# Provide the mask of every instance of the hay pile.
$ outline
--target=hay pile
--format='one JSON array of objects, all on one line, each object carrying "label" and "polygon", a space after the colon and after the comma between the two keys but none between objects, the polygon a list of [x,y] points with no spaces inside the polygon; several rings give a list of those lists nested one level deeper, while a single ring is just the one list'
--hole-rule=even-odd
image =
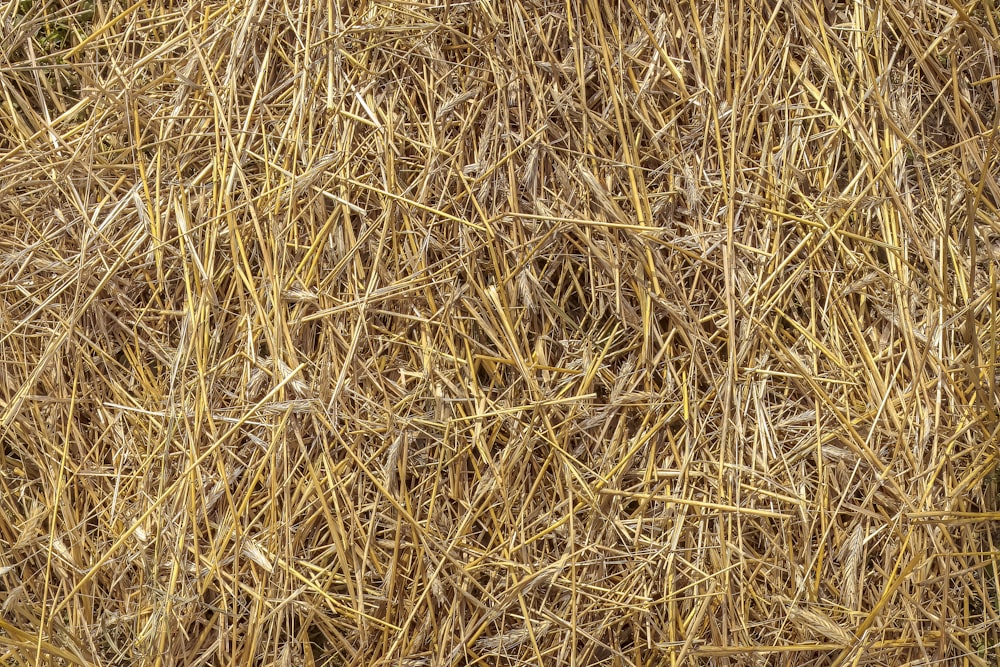
[{"label": "hay pile", "polygon": [[19,0],[0,5],[0,657],[2,665],[752,665],[997,665],[1000,634],[997,555],[998,353],[1000,16],[991,3],[712,1],[318,1]]}]

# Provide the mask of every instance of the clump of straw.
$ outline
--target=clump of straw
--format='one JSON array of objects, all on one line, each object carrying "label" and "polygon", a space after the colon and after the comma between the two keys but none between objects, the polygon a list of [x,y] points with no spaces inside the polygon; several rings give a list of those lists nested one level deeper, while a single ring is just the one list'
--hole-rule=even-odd
[{"label": "clump of straw", "polygon": [[23,0],[0,6],[0,658],[7,665],[685,665],[995,665],[998,659],[997,477],[998,219],[998,20],[991,3],[576,0],[410,2]]}]

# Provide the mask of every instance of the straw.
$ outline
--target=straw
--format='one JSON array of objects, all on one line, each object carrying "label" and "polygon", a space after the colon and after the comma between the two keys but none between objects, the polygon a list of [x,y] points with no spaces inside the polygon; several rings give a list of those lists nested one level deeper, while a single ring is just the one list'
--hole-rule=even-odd
[{"label": "straw", "polygon": [[0,664],[458,667],[462,665],[996,665],[1000,659],[998,407],[998,16],[990,3],[533,1],[217,2],[21,0],[0,9]]}]

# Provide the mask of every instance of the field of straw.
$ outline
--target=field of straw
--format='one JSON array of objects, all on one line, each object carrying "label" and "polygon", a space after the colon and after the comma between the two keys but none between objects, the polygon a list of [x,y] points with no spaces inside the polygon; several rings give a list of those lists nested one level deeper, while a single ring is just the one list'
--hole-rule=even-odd
[{"label": "field of straw", "polygon": [[996,360],[1000,349],[1000,11],[991,0],[10,0],[0,3],[0,665],[368,667],[553,666],[1000,666],[1000,395]]}]

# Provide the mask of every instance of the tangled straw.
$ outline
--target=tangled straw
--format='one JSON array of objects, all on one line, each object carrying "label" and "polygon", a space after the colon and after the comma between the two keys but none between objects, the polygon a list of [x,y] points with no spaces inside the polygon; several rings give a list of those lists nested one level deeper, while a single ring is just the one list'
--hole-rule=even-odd
[{"label": "tangled straw", "polygon": [[21,0],[0,6],[0,663],[7,665],[322,665],[436,667],[471,665],[995,665],[998,659],[997,477],[998,121],[998,16],[991,3],[712,1],[321,1]]}]

